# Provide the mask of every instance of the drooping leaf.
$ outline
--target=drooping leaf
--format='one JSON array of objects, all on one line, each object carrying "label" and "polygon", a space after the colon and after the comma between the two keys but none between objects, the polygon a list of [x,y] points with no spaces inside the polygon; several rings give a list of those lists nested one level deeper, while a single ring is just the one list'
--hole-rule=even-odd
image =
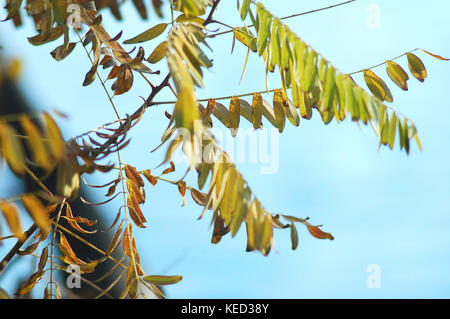
[{"label": "drooping leaf", "polygon": [[44,142],[42,134],[38,128],[33,122],[32,120],[25,116],[21,120],[21,124],[25,132],[28,137],[28,144],[32,152],[33,156],[33,162],[44,168],[48,173],[53,167],[51,160]]},{"label": "drooping leaf", "polygon": [[20,239],[24,239],[24,236],[22,228],[18,209],[14,204],[6,202],[7,201],[0,200],[0,208],[7,223],[11,232],[17,237]]},{"label": "drooping leaf", "polygon": [[369,70],[364,70],[364,79],[368,87],[373,94],[382,101],[393,102],[392,94],[384,81],[376,75],[373,71]]},{"label": "drooping leaf", "polygon": [[442,56],[434,54],[425,50],[421,49],[421,50],[429,55],[433,56],[435,58],[440,60],[449,61],[450,59],[442,57]]},{"label": "drooping leaf", "polygon": [[404,71],[402,67],[395,62],[393,61],[387,61],[386,64],[386,71],[391,80],[395,83],[403,90],[408,90],[407,79],[408,81],[409,77],[408,74]]},{"label": "drooping leaf", "polygon": [[296,250],[296,249],[298,246],[298,233],[296,227],[294,223],[291,223],[291,236],[292,250]]},{"label": "drooping leaf", "polygon": [[262,98],[261,94],[257,93],[253,93],[252,108],[252,120],[254,129],[256,129],[261,128],[261,124],[263,109],[263,105]]},{"label": "drooping leaf", "polygon": [[415,54],[407,52],[409,53],[406,53],[407,56],[409,69],[415,78],[421,82],[424,82],[424,80],[427,76],[427,72],[425,67],[423,63],[420,58],[418,58]]},{"label": "drooping leaf", "polygon": [[37,225],[40,229],[43,234],[48,234],[50,230],[50,222],[47,210],[40,200],[31,194],[26,194],[21,197],[22,203],[33,220]]},{"label": "drooping leaf", "polygon": [[0,122],[0,136],[1,154],[6,160],[9,166],[14,173],[19,174],[23,174],[25,171],[25,155],[22,144],[17,135],[17,133],[13,127],[5,123]]},{"label": "drooping leaf", "polygon": [[50,150],[54,158],[58,160],[62,159],[64,155],[65,144],[61,133],[58,127],[52,117],[48,113],[44,112],[44,116],[46,131],[46,137],[49,141]]}]

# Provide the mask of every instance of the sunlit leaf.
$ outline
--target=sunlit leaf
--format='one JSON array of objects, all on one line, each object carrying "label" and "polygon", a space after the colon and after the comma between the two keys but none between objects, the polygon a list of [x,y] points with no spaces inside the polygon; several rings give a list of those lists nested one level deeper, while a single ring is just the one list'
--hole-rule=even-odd
[{"label": "sunlit leaf", "polygon": [[427,76],[427,72],[425,67],[423,63],[420,58],[419,58],[415,55],[411,53],[406,53],[407,56],[409,69],[415,78],[419,80],[420,82],[424,82],[424,80]]},{"label": "sunlit leaf", "polygon": [[376,75],[373,71],[369,70],[364,70],[364,79],[368,87],[372,93],[373,94],[382,101],[393,102],[392,94],[384,81]]},{"label": "sunlit leaf", "polygon": [[44,234],[48,234],[50,230],[50,222],[47,209],[45,207],[38,198],[31,194],[26,194],[21,197],[22,202],[27,211],[30,215],[33,220]]},{"label": "sunlit leaf", "polygon": [[160,23],[134,37],[123,42],[125,44],[134,44],[149,41],[157,37],[163,33],[166,29],[168,25],[167,23]]},{"label": "sunlit leaf", "polygon": [[148,62],[154,64],[158,62],[164,58],[166,53],[167,43],[167,41],[163,41],[156,47],[147,59]]},{"label": "sunlit leaf", "polygon": [[387,61],[386,64],[386,71],[391,80],[395,83],[403,90],[408,90],[407,79],[408,81],[409,77],[408,74],[404,71],[402,67],[395,62],[393,61]]},{"label": "sunlit leaf", "polygon": [[0,208],[7,223],[11,232],[17,237],[21,239],[25,238],[24,237],[24,236],[21,224],[20,217],[18,209],[14,204],[6,202],[7,201],[0,200]]},{"label": "sunlit leaf", "polygon": [[322,239],[326,239],[333,240],[334,238],[330,233],[324,232],[317,226],[307,225],[307,228],[311,235],[317,238]]}]

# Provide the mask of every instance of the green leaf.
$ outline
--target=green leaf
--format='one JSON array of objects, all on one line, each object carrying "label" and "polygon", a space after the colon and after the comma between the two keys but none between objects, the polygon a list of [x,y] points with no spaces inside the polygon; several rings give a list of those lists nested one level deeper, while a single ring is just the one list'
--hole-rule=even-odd
[{"label": "green leaf", "polygon": [[251,1],[252,0],[243,0],[243,2],[240,9],[240,15],[242,20],[246,20],[245,19],[248,13],[250,7]]},{"label": "green leaf", "polygon": [[246,28],[248,27],[238,27],[240,28],[235,28],[234,27],[233,32],[237,40],[239,41],[249,48],[253,52],[257,52],[257,42],[256,37]]},{"label": "green leaf", "polygon": [[393,113],[390,120],[389,125],[388,142],[390,149],[393,149],[395,141],[396,131],[397,125],[397,121],[398,121],[395,113]]},{"label": "green leaf", "polygon": [[168,25],[167,23],[160,23],[134,37],[123,42],[125,44],[133,44],[140,43],[152,40],[160,35],[164,32]]},{"label": "green leaf", "polygon": [[265,10],[264,11],[264,7],[260,2],[257,6],[257,16],[259,19],[258,33],[257,38],[257,43],[258,53],[260,56],[264,53],[263,52],[267,45],[267,40],[269,36],[271,24],[272,19],[269,13]]},{"label": "green leaf", "polygon": [[334,67],[330,65],[329,64],[326,70],[324,86],[323,91],[324,93],[323,100],[322,104],[320,108],[321,111],[330,110],[332,106],[333,101],[336,91],[336,81],[335,83],[336,72]]},{"label": "green leaf", "polygon": [[271,58],[270,67],[274,67],[276,65],[280,65],[281,63],[281,50],[280,31],[281,27],[280,23],[278,19],[273,20],[272,28],[270,41],[271,51]]},{"label": "green leaf", "polygon": [[305,74],[302,83],[303,87],[303,91],[309,92],[311,90],[313,83],[314,85],[315,80],[318,70],[317,64],[318,58],[316,53],[314,50],[310,50],[310,51],[307,56],[306,61]]},{"label": "green leaf", "polygon": [[149,275],[151,276],[146,276],[142,278],[145,281],[151,284],[160,285],[168,285],[175,284],[181,281],[182,280],[182,276],[171,276],[153,275]]}]

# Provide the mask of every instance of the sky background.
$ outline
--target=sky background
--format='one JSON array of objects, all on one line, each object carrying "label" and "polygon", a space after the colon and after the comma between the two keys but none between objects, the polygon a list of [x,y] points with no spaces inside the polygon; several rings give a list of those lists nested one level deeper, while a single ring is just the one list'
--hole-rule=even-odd
[{"label": "sky background", "polygon": [[[334,241],[314,239],[299,225],[299,247],[295,252],[290,249],[289,230],[277,230],[274,237],[275,245],[269,256],[245,252],[246,238],[243,228],[235,239],[227,235],[219,245],[210,244],[209,217],[197,222],[201,209],[187,195],[187,206],[180,207],[181,199],[175,187],[161,182],[155,188],[147,187],[147,202],[143,210],[148,220],[148,228],[135,230],[143,267],[149,274],[183,274],[183,281],[166,289],[170,298],[450,298],[450,187],[449,148],[450,130],[447,120],[450,116],[450,104],[448,99],[450,64],[418,52],[428,71],[428,77],[423,84],[410,76],[408,92],[403,92],[388,79],[383,66],[373,70],[388,83],[394,97],[393,107],[416,122],[424,152],[420,152],[414,143],[409,157],[397,147],[392,151],[385,147],[378,151],[378,141],[371,128],[348,122],[324,126],[315,110],[311,121],[302,120],[299,128],[288,123],[279,140],[279,170],[273,175],[260,175],[260,165],[240,162],[237,166],[267,211],[310,218],[313,224],[320,224],[335,237]],[[348,73],[375,65],[418,47],[446,57],[450,57],[450,2],[442,0],[418,1],[360,1],[351,4],[285,21],[300,37],[333,63],[341,72]],[[85,88],[81,85],[91,63],[79,44],[67,59],[57,63],[49,54],[62,40],[39,47],[32,47],[25,38],[34,35],[29,18],[25,26],[16,31],[10,22],[0,22],[0,41],[8,58],[17,57],[23,60],[24,69],[20,84],[31,104],[39,110],[57,109],[70,115],[70,119],[58,121],[68,139],[116,118],[99,81]],[[264,63],[261,58],[251,54],[243,82],[239,83],[247,49],[238,42],[231,56],[232,35],[228,35],[207,41],[213,49],[214,67],[204,73],[205,88],[197,91],[198,98],[218,97],[265,90]],[[154,169],[163,159],[164,149],[151,154],[167,124],[163,111],[171,111],[172,105],[148,109],[142,121],[132,132],[132,144],[122,152],[122,160],[141,169]],[[125,22],[115,23],[108,11],[103,11],[103,24],[112,36],[123,30],[123,41],[160,22],[152,13],[149,21],[142,21],[128,0],[122,11]],[[276,16],[285,16],[333,4],[340,1],[280,1],[262,1]],[[114,98],[121,115],[132,114],[149,92],[148,84],[135,75],[135,83],[130,93]],[[236,1],[223,0],[214,18],[234,26],[242,25],[236,9]],[[26,262],[0,278],[0,285],[12,293],[15,275],[32,273],[31,264]],[[367,266],[377,263],[381,270],[381,288],[367,289]],[[3,167],[0,173],[0,196],[5,197],[15,193],[8,180],[10,173]],[[380,25],[374,29],[368,25],[369,7],[374,4],[380,9]],[[112,221],[120,204],[120,199],[102,208],[106,219]],[[160,69],[162,75],[150,77],[157,84],[168,71],[164,61],[153,68]],[[162,39],[164,35],[143,45],[147,56]],[[87,176],[89,183],[105,183],[104,175]],[[157,101],[174,100],[169,90],[165,90],[158,96]],[[104,192],[92,190],[91,201],[102,201]],[[270,88],[280,88],[278,77],[270,77]],[[175,180],[183,175],[181,167],[170,178]],[[407,61],[404,57],[396,61],[407,70]],[[0,255],[4,256],[10,243],[0,248]],[[195,186],[196,181],[193,174],[186,182]],[[353,77],[362,85],[362,74]],[[171,12],[165,6],[166,18]],[[220,26],[210,25],[209,30]]]}]

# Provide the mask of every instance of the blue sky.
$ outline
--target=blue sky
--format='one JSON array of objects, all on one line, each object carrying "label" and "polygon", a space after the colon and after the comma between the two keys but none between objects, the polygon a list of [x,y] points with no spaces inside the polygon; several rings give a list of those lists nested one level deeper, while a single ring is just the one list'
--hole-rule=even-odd
[{"label": "blue sky", "polygon": [[[383,66],[373,70],[389,84],[394,97],[393,107],[415,121],[424,150],[421,154],[415,144],[409,157],[396,147],[393,151],[383,147],[378,153],[378,143],[372,129],[349,122],[324,126],[316,112],[310,121],[302,120],[299,128],[289,124],[279,138],[280,162],[278,173],[271,175],[260,175],[258,164],[238,164],[250,186],[269,211],[310,218],[335,236],[335,241],[316,240],[299,226],[300,243],[296,252],[290,249],[289,231],[275,231],[275,247],[268,257],[245,252],[245,230],[232,240],[228,235],[218,246],[210,243],[209,219],[196,220],[202,210],[189,198],[185,207],[180,207],[181,200],[174,186],[160,183],[154,188],[148,188],[144,212],[149,221],[147,229],[135,231],[144,269],[149,273],[183,275],[183,282],[168,288],[168,296],[175,298],[450,298],[450,169],[448,164],[450,132],[447,120],[450,116],[448,93],[450,64],[418,52],[427,67],[428,77],[423,84],[411,77],[408,92],[403,92],[388,80]],[[450,57],[450,1],[367,1],[361,0],[345,6],[285,21],[297,34],[343,72],[348,73],[374,65],[419,47],[444,56]],[[98,81],[87,87],[81,87],[85,74],[89,69],[89,61],[80,45],[65,61],[55,62],[48,53],[59,43],[35,48],[28,44],[25,38],[34,35],[29,20],[25,27],[15,31],[10,23],[0,23],[0,40],[8,57],[20,57],[24,63],[24,73],[20,83],[31,103],[39,109],[58,109],[70,115],[70,119],[59,122],[66,137],[77,135],[114,119],[114,114]],[[237,42],[234,53],[230,55],[232,37],[227,35],[207,41],[214,50],[214,67],[205,74],[206,87],[197,91],[198,98],[225,96],[263,90],[265,85],[263,60],[255,55],[250,57],[244,80],[239,85],[246,49]],[[167,123],[162,114],[173,106],[163,106],[147,110],[143,120],[132,133],[133,143],[122,153],[123,160],[141,169],[157,167],[164,155],[163,151],[152,153]],[[141,21],[129,2],[123,6],[124,23],[115,23],[106,11],[103,20],[108,32],[114,35],[124,28],[124,40],[159,22],[153,14],[147,22]],[[262,1],[275,15],[284,16],[332,4],[339,1],[281,1]],[[115,98],[121,115],[132,113],[149,93],[148,84],[137,77],[131,92]],[[241,25],[235,1],[222,1],[215,19],[237,26]],[[378,264],[381,270],[381,288],[371,289],[366,287],[367,266]],[[378,28],[367,27],[368,7],[373,4],[379,7],[382,21]],[[104,208],[105,218],[112,220],[120,203],[114,202]],[[0,286],[10,287],[15,273],[11,272],[0,279]],[[162,40],[158,38],[144,45],[147,54]],[[5,197],[11,193],[7,184],[1,183],[0,194]],[[173,100],[170,91],[165,90],[157,100]],[[270,77],[270,88],[280,87],[279,79]],[[88,181],[100,183],[103,176],[89,176]],[[94,191],[91,199],[102,199],[103,193]],[[167,68],[163,62],[156,66],[165,75]],[[19,271],[29,272],[29,264],[22,264]],[[407,69],[406,57],[396,61]],[[2,168],[1,179],[7,178],[8,172]],[[364,87],[361,74],[354,77]],[[178,170],[173,179],[181,177],[182,169]],[[6,245],[0,248],[1,256],[6,252]],[[186,180],[195,186],[195,178]],[[163,79],[154,76],[156,84]]]}]

